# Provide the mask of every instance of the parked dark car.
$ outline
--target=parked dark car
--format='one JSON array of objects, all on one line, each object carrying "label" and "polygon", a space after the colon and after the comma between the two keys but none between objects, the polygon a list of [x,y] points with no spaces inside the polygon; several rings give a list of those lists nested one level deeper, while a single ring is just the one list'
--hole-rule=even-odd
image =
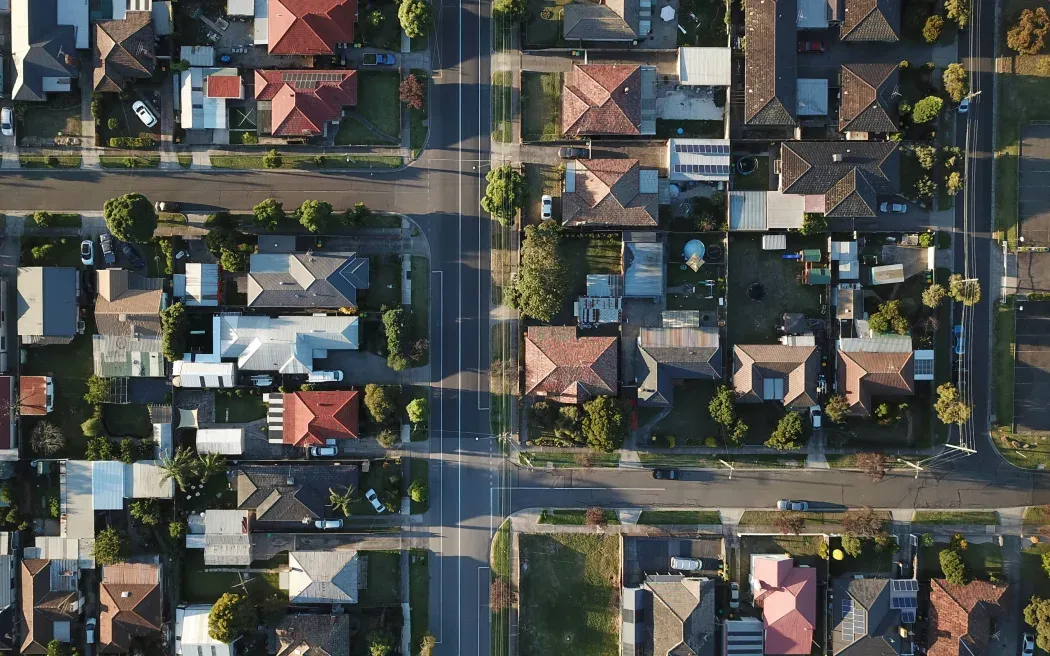
[{"label": "parked dark car", "polygon": [[808,41],[802,41],[798,42],[798,53],[812,53],[817,54],[824,53],[826,49],[824,42],[817,40],[812,40]]},{"label": "parked dark car", "polygon": [[93,299],[95,295],[95,278],[96,274],[94,269],[81,269],[81,289],[86,298]]},{"label": "parked dark car", "polygon": [[133,269],[140,270],[145,267],[145,261],[131,245],[127,243],[121,243],[121,250]]},{"label": "parked dark car", "polygon": [[580,147],[561,147],[558,151],[558,156],[563,159],[587,159],[590,155],[588,149]]},{"label": "parked dark car", "polygon": [[653,469],[652,475],[654,479],[663,480],[676,480],[680,479],[680,474],[678,470],[674,469]]},{"label": "parked dark car", "polygon": [[112,235],[107,232],[100,235],[100,241],[106,267],[107,266],[115,265],[116,259],[114,248],[114,241]]}]

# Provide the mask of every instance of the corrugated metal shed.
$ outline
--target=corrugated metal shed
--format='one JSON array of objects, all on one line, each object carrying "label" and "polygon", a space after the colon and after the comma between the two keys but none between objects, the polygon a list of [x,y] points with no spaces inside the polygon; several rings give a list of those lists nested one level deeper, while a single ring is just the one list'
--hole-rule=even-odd
[{"label": "corrugated metal shed", "polygon": [[644,242],[628,241],[634,233],[624,233],[623,254],[624,284],[624,297],[660,298],[664,292],[665,267],[664,248],[662,241],[656,242],[648,241]]},{"label": "corrugated metal shed", "polygon": [[171,3],[167,1],[158,1],[153,3],[152,10],[152,19],[154,30],[156,36],[162,36],[171,35],[173,31],[172,12]]},{"label": "corrugated metal shed", "polygon": [[252,548],[250,536],[246,535],[205,535],[204,560],[206,565],[237,565],[246,566],[252,563]]},{"label": "corrugated metal shed", "polygon": [[907,335],[881,335],[873,337],[843,338],[839,340],[838,350],[845,352],[901,353],[906,353],[912,351],[912,338]]},{"label": "corrugated metal shed", "polygon": [[268,45],[268,0],[254,0],[254,45]]},{"label": "corrugated metal shed", "polygon": [[180,360],[173,363],[173,385],[177,387],[198,388],[228,388],[234,386],[235,363],[213,362],[196,362]]},{"label": "corrugated metal shed", "polygon": [[129,465],[124,465],[130,470],[125,473],[125,497],[135,499],[148,498],[169,499],[174,496],[174,481],[169,478],[165,481],[164,470],[159,467],[157,461],[140,461]]},{"label": "corrugated metal shed", "polygon": [[204,529],[207,534],[222,535],[239,535],[248,533],[249,511],[243,510],[211,509],[204,512]]},{"label": "corrugated metal shed", "polygon": [[92,500],[93,510],[118,510],[124,508],[125,474],[125,464],[118,461],[97,461],[92,463]]},{"label": "corrugated metal shed", "polygon": [[786,234],[767,234],[762,236],[762,250],[786,250],[787,246]]},{"label": "corrugated metal shed", "polygon": [[796,229],[801,227],[805,212],[805,196],[789,194],[784,194],[778,191],[767,191],[766,196],[766,228],[771,229]]},{"label": "corrugated metal shed", "polygon": [[187,61],[191,67],[210,67],[215,65],[215,52],[213,47],[209,46],[181,46],[180,51],[180,59]]},{"label": "corrugated metal shed", "polygon": [[186,537],[185,547],[188,549],[205,549],[206,545],[206,536],[203,534],[187,534]]},{"label": "corrugated metal shed", "polygon": [[680,83],[684,85],[727,86],[731,85],[731,49],[727,47],[679,47],[678,52],[678,70]]},{"label": "corrugated metal shed", "polygon": [[588,274],[586,279],[587,291],[587,296],[612,297],[623,296],[623,276],[614,274]]},{"label": "corrugated metal shed", "polygon": [[255,4],[254,0],[227,0],[227,14],[231,16],[253,16],[254,12]]},{"label": "corrugated metal shed", "polygon": [[856,261],[841,261],[838,265],[838,277],[842,280],[859,280],[860,264]]},{"label": "corrugated metal shed", "polygon": [[208,623],[211,605],[189,605],[176,609],[175,645],[177,654],[181,656],[232,656],[233,651],[229,644],[220,642],[210,637]]},{"label": "corrugated metal shed", "polygon": [[876,285],[881,284],[902,283],[905,281],[904,268],[903,264],[892,264],[890,265],[877,266],[871,268],[871,276],[872,284]]},{"label": "corrugated metal shed", "polygon": [[230,455],[239,455],[243,453],[244,447],[244,428],[209,428],[198,430],[196,436],[196,446],[198,453],[208,453]]},{"label": "corrugated metal shed", "polygon": [[796,80],[796,97],[797,115],[802,116],[824,116],[828,115],[829,93],[829,87],[828,80],[824,78],[814,79],[807,79],[801,78]]},{"label": "corrugated metal shed", "polygon": [[803,262],[812,262],[810,263],[820,262],[822,258],[822,254],[820,249],[804,249],[801,253]]},{"label": "corrugated metal shed", "polygon": [[194,263],[187,263],[185,288],[186,306],[219,306],[219,264]]},{"label": "corrugated metal shed", "polygon": [[665,311],[661,313],[661,326],[665,328],[686,328],[699,326],[700,318],[700,311],[676,310],[678,311]]},{"label": "corrugated metal shed", "polygon": [[764,231],[766,227],[766,193],[762,191],[731,191],[729,195],[729,206],[730,210],[729,227],[730,231]]},{"label": "corrugated metal shed", "polygon": [[604,323],[620,323],[622,316],[622,297],[604,297],[580,296],[574,306],[574,314],[581,326]]}]

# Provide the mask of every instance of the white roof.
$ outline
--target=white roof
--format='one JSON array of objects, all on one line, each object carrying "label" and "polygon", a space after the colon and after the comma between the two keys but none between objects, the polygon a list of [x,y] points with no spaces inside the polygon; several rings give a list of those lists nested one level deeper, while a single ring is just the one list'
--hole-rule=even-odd
[{"label": "white roof", "polygon": [[829,83],[827,79],[823,78],[816,79],[798,78],[796,82],[796,107],[798,116],[824,116],[828,114]]},{"label": "white roof", "polygon": [[173,362],[173,385],[177,387],[234,387],[235,363],[211,362],[206,362],[183,360]]},{"label": "white roof", "polygon": [[707,139],[673,138],[668,141],[668,162],[669,180],[674,181],[728,181],[730,173],[730,141],[723,139]]},{"label": "white roof", "polygon": [[172,424],[169,422],[165,423],[153,423],[153,438],[157,445],[158,457],[165,457],[171,454],[172,450]]},{"label": "white roof", "polygon": [[831,241],[830,258],[831,261],[855,261],[857,258],[857,247],[858,245],[856,241]]},{"label": "white roof", "polygon": [[209,428],[207,429],[198,429],[196,437],[196,447],[199,454],[208,453],[230,455],[239,455],[243,453],[244,445],[244,428]]},{"label": "white roof", "polygon": [[762,236],[761,246],[763,250],[786,250],[787,246],[786,238],[786,234],[780,233],[778,234],[767,234]]},{"label": "white roof", "polygon": [[176,653],[182,656],[232,656],[232,650],[230,644],[220,642],[210,637],[208,631],[208,616],[211,609],[211,605],[190,605],[176,609],[176,627],[175,631]]},{"label": "white roof", "polygon": [[213,535],[236,535],[248,533],[249,510],[242,510],[210,509],[205,511],[204,525],[206,534]]},{"label": "white roof", "polygon": [[125,464],[118,461],[94,461],[92,465],[92,488],[93,510],[118,510],[124,508],[125,478]]},{"label": "white roof", "polygon": [[854,260],[850,261],[840,261],[838,264],[838,277],[843,280],[859,280],[860,265],[858,261]]},{"label": "white roof", "polygon": [[253,16],[255,3],[254,0],[227,0],[227,14],[233,16]]},{"label": "white roof", "polygon": [[766,223],[768,229],[794,229],[802,227],[805,211],[805,196],[788,194],[784,194],[779,191],[766,191]]},{"label": "white roof", "polygon": [[65,510],[65,520],[61,537],[77,539],[84,538],[94,539],[95,518],[92,501],[92,463],[88,461],[68,460],[66,464],[65,485],[61,488]]},{"label": "white roof", "polygon": [[678,68],[680,83],[684,85],[727,86],[731,85],[731,49],[727,47],[679,47],[678,52]]},{"label": "white roof", "polygon": [[116,20],[121,20],[126,18],[126,11],[152,11],[153,0],[112,0],[112,18]]},{"label": "white roof", "polygon": [[270,317],[262,315],[223,315],[213,317],[213,352],[222,358],[237,358],[238,369],[252,371],[277,371],[284,374],[306,374],[312,372],[314,359],[326,358],[329,350],[356,350],[358,346],[358,317],[318,315]]},{"label": "white roof", "polygon": [[[185,269],[185,305],[190,306],[215,306],[219,304],[218,299],[219,281],[218,264],[192,263],[187,263]],[[225,110],[223,114],[225,123]]]},{"label": "white roof", "polygon": [[180,49],[180,59],[187,61],[191,67],[210,67],[215,65],[215,52],[213,47],[209,46],[182,46]]},{"label": "white roof", "polygon": [[268,0],[254,0],[254,45],[268,45]]},{"label": "white roof", "polygon": [[748,191],[729,191],[729,230],[734,231],[764,231],[766,227],[766,192],[750,190]]},{"label": "white roof", "polygon": [[797,27],[803,29],[826,29],[828,26],[829,11],[830,12],[828,0],[799,0],[797,7]]},{"label": "white roof", "polygon": [[[181,102],[180,123],[183,129],[227,129],[227,124],[226,98],[209,98],[203,91],[205,78],[213,72],[221,69],[210,68],[192,67],[182,73],[182,83],[180,91]],[[189,285],[189,265],[187,265],[187,288]]]},{"label": "white roof", "polygon": [[164,479],[164,470],[158,466],[158,461],[140,461],[129,465],[123,465],[127,468],[125,475],[125,497],[135,499],[148,498],[169,499],[174,497],[174,481],[170,478]]},{"label": "white roof", "polygon": [[904,283],[905,279],[903,264],[889,264],[891,265],[876,266],[871,268],[871,274],[872,284]]},{"label": "white roof", "polygon": [[162,1],[159,0],[153,3],[152,12],[152,19],[155,35],[160,36],[170,35],[173,31],[171,2],[166,0]]}]

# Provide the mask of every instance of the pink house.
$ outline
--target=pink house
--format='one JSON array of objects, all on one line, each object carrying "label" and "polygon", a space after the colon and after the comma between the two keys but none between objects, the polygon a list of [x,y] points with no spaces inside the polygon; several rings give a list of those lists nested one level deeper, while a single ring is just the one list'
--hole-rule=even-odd
[{"label": "pink house", "polygon": [[751,566],[751,585],[755,603],[762,607],[765,630],[764,653],[772,655],[810,654],[816,615],[816,570],[812,568],[796,568],[792,558],[785,555],[753,555]]}]

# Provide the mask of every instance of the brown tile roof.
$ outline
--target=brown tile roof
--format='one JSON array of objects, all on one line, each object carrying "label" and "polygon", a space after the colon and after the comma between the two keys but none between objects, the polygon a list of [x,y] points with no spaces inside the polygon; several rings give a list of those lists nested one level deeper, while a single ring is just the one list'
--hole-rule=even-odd
[{"label": "brown tile roof", "polygon": [[953,585],[942,579],[931,580],[929,623],[927,631],[929,641],[928,656],[983,656],[988,654],[993,619],[1004,614],[1009,590],[1008,585],[997,585],[983,581],[973,581],[965,585]]},{"label": "brown tile roof", "polygon": [[816,404],[817,394],[816,385],[820,364],[819,350],[814,346],[789,346],[775,344],[771,345],[735,345],[733,351],[733,382],[740,403],[763,403],[764,384],[768,380],[783,380],[783,405],[794,408],[805,408]]},{"label": "brown tile roof", "polygon": [[46,390],[47,376],[21,376],[19,382],[19,391],[20,395],[19,408],[19,415],[46,415]]},{"label": "brown tile roof", "polygon": [[851,414],[866,416],[872,412],[872,396],[893,396],[910,395],[914,393],[914,361],[913,352],[897,353],[856,351],[852,352],[844,352],[840,350],[838,354],[840,360],[838,364],[838,391],[845,395],[850,405]]},{"label": "brown tile roof", "polygon": [[[54,623],[59,622],[68,622],[72,625],[76,624],[79,613],[74,607],[78,600],[78,593],[75,589],[68,591],[53,591],[51,587],[52,569],[60,566],[61,561],[55,561],[39,559],[24,559],[21,564],[21,607],[22,621],[21,634],[23,639],[20,650],[21,654],[47,654],[47,645],[54,637]],[[54,576],[59,577],[63,573],[56,571]]]},{"label": "brown tile roof", "polygon": [[160,588],[160,568],[159,564],[139,563],[123,563],[103,567],[99,598],[100,608],[100,625],[99,636],[101,653],[126,653],[130,651],[132,637],[160,637],[162,621],[162,598]]},{"label": "brown tile roof", "polygon": [[755,0],[746,4],[745,25],[747,44],[745,55],[744,123],[750,126],[794,126],[797,111],[796,66],[797,0]]},{"label": "brown tile roof", "polygon": [[95,313],[97,333],[104,335],[132,335],[146,337],[160,336],[161,328],[159,313],[163,296],[163,279],[149,279],[122,269],[103,269],[98,271],[98,295],[96,300]]},{"label": "brown tile roof", "polygon": [[901,3],[897,0],[845,0],[844,15],[840,29],[840,40],[853,42],[866,41],[897,42],[900,36]]},{"label": "brown tile roof", "polygon": [[839,131],[852,131],[886,133],[899,131],[897,112],[899,85],[899,66],[895,64],[862,63],[862,64],[842,64],[842,102],[840,110]]},{"label": "brown tile roof", "polygon": [[242,97],[243,93],[243,87],[240,75],[221,74],[210,74],[205,80],[207,98],[233,98],[238,99]]},{"label": "brown tile roof", "polygon": [[273,54],[302,55],[333,54],[335,43],[354,42],[354,24],[357,13],[357,0],[270,0],[268,7],[268,51]]},{"label": "brown tile roof", "polygon": [[[658,193],[641,193],[641,178],[643,171],[636,159],[594,159],[576,161],[574,179],[575,191],[562,194],[562,210],[563,224],[569,226],[602,225],[632,227],[654,227],[658,225]],[[648,168],[645,174],[652,176],[654,183],[658,172]]]},{"label": "brown tile roof", "polygon": [[578,337],[574,326],[551,326],[547,327],[529,327],[525,339],[525,393],[544,396],[553,401],[564,403],[580,403],[600,394],[617,395],[618,354],[616,337]]},{"label": "brown tile roof", "polygon": [[326,123],[341,120],[343,107],[357,105],[357,81],[356,70],[254,70],[255,100],[271,101],[271,133],[276,136],[321,135],[324,131]]},{"label": "brown tile roof", "polygon": [[128,11],[125,18],[120,20],[96,21],[95,26],[94,67],[93,76],[95,92],[118,92],[122,90],[125,80],[129,78],[148,78],[153,75],[155,67],[155,41],[151,11]]},{"label": "brown tile roof", "polygon": [[642,118],[641,105],[641,67],[637,65],[603,65],[574,65],[572,70],[566,75],[562,96],[562,131],[567,136],[608,134],[615,135],[640,135]]},{"label": "brown tile roof", "polygon": [[275,629],[279,646],[276,656],[348,656],[350,638],[349,615],[287,615]]}]

